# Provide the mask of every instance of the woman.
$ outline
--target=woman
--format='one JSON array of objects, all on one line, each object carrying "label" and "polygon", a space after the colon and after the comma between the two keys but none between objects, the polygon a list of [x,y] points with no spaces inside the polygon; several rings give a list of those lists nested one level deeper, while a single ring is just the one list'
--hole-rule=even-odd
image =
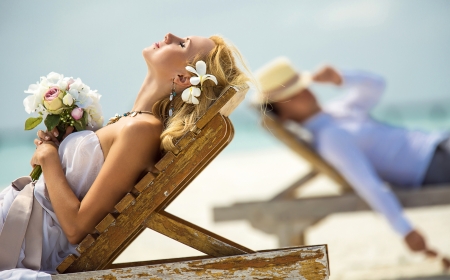
[{"label": "woman", "polygon": [[[40,131],[35,142],[37,147],[31,161],[32,166],[41,165],[44,175],[35,185],[35,197],[44,209],[43,226],[43,245],[40,271],[55,273],[56,266],[69,254],[76,254],[75,247],[87,234],[93,232],[94,228],[107,213],[112,211],[116,203],[127,193],[146,172],[152,171],[161,154],[160,150],[167,151],[174,149],[174,140],[186,133],[227,85],[240,85],[248,81],[248,77],[236,65],[234,56],[243,64],[242,58],[235,48],[226,44],[222,38],[215,36],[208,38],[196,36],[181,38],[169,33],[163,40],[143,49],[143,55],[148,67],[148,72],[131,111],[120,118],[116,117],[113,123],[95,131],[83,131],[70,134],[58,147],[55,143],[53,135]],[[19,192],[8,186],[0,195],[0,228],[2,226],[11,204]],[[190,95],[192,73],[194,69],[185,66],[195,66],[197,61],[205,61],[206,71],[215,77],[205,75],[195,91],[202,93]],[[23,276],[29,274],[36,278],[36,273],[29,270],[13,269],[0,272],[0,278]],[[24,246],[23,244],[16,268],[23,268]]]}]

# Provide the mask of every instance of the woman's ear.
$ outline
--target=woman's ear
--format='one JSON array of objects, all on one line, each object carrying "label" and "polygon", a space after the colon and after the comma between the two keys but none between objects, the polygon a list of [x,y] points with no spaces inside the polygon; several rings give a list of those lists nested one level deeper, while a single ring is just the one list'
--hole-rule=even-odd
[{"label": "woman's ear", "polygon": [[174,83],[183,88],[187,88],[187,87],[191,86],[190,80],[191,76],[190,75],[182,74],[178,75],[177,75],[174,80]]}]

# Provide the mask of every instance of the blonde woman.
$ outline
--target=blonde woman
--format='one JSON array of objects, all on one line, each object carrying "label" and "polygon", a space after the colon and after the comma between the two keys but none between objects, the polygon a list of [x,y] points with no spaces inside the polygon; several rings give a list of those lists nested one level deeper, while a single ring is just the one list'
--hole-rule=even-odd
[{"label": "blonde woman", "polygon": [[[87,234],[93,232],[95,226],[136,183],[146,172],[152,171],[162,152],[174,149],[174,140],[187,132],[227,85],[240,85],[248,81],[247,75],[236,66],[235,59],[244,66],[240,53],[217,35],[209,38],[194,36],[181,38],[169,33],[161,40],[143,50],[143,56],[148,67],[148,72],[138,93],[133,108],[121,117],[114,118],[110,124],[96,131],[83,131],[70,134],[58,147],[50,133],[39,131],[39,139],[35,140],[36,150],[31,160],[32,166],[41,165],[44,174],[35,186],[35,197],[43,209],[43,224],[42,252],[39,270],[54,274],[56,266],[69,254],[76,254],[75,247]],[[49,277],[46,273],[30,270],[25,261],[28,244],[23,243],[13,268],[3,267],[0,273],[0,279],[38,276]],[[10,186],[0,194],[0,228],[2,227],[9,209],[20,192]],[[0,268],[2,265],[2,255],[3,248],[0,248]]]}]

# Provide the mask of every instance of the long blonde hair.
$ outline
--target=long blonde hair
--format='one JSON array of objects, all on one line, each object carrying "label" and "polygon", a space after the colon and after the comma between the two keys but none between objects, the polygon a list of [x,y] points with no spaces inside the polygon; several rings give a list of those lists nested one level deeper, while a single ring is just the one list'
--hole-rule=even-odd
[{"label": "long blonde hair", "polygon": [[[239,86],[249,81],[249,71],[242,57],[237,48],[226,42],[221,36],[213,36],[209,38],[215,43],[215,47],[205,56],[198,55],[191,61],[187,64],[195,68],[195,63],[199,60],[205,61],[207,68],[207,73],[214,75],[217,79],[218,84],[216,85],[210,80],[205,81],[202,90],[201,95],[198,99],[200,104],[195,105],[186,103],[181,100],[181,96],[177,96],[172,102],[174,102],[174,112],[172,117],[169,117],[168,112],[170,106],[170,102],[169,98],[165,98],[155,103],[152,110],[155,115],[160,118],[164,125],[164,129],[160,137],[161,141],[160,147],[163,152],[176,150],[174,142],[192,128],[197,120],[204,114],[209,107],[218,97],[224,88],[228,86]],[[244,69],[245,70],[241,70],[236,63],[235,57]]]}]

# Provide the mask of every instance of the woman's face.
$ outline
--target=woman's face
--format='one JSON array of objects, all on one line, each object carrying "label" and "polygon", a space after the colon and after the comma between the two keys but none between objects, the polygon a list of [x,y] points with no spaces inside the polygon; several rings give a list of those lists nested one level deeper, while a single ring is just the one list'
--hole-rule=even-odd
[{"label": "woman's face", "polygon": [[157,72],[164,74],[172,75],[177,72],[184,72],[188,61],[189,61],[198,54],[206,54],[214,48],[215,44],[211,39],[197,36],[191,36],[183,38],[174,35],[170,33],[165,35],[164,40],[157,42],[143,50],[143,55],[149,68],[152,69],[152,73]]}]

